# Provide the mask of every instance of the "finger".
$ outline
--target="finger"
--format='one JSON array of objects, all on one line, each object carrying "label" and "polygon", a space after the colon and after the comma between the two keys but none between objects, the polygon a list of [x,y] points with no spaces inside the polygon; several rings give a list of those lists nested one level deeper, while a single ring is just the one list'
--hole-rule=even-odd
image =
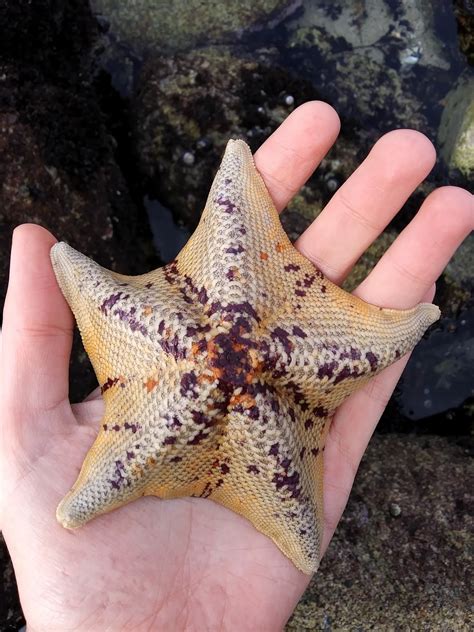
[{"label": "finger", "polygon": [[[364,282],[353,293],[362,298],[376,296],[378,306],[405,308],[414,305],[438,277],[445,267],[451,255],[474,228],[474,197],[466,190],[456,187],[443,187],[436,190],[427,197],[416,216],[399,236],[387,251]],[[400,288],[396,295],[394,295],[393,288]]]},{"label": "finger", "polygon": [[296,247],[322,271],[332,282],[341,283],[360,256],[381,232],[400,209],[413,191],[432,169],[435,161],[435,151],[432,144],[424,135],[413,130],[397,130],[384,135],[375,145],[365,160],[346,182],[335,194],[322,212],[296,242]]},{"label": "finger", "polygon": [[72,315],[59,289],[51,266],[49,252],[56,240],[50,233],[40,226],[24,224],[15,230],[13,236],[9,283],[4,312],[2,350],[2,372],[4,403],[18,409],[33,411],[52,409],[68,397],[68,368],[73,328]]},{"label": "finger", "polygon": [[[391,247],[392,253],[387,252],[363,284],[357,289],[357,293],[363,300],[378,305],[387,305],[394,308],[407,308],[421,301],[431,301],[434,294],[434,282],[446,265],[458,246],[474,227],[473,196],[466,191],[455,187],[445,187],[434,192],[428,197],[419,213]],[[328,483],[325,493],[325,507],[327,511],[327,522],[324,543],[326,547],[343,510],[357,469],[368,442],[402,372],[408,359],[408,355],[378,375],[363,388],[355,393],[338,408],[329,432],[325,456],[325,479]],[[399,270],[407,270],[409,274],[404,273]]]},{"label": "finger", "polygon": [[281,211],[310,176],[336,140],[340,127],[339,117],[333,108],[326,103],[319,101],[312,101],[304,104],[295,109],[257,151],[254,157],[257,168],[263,178],[278,211]]}]

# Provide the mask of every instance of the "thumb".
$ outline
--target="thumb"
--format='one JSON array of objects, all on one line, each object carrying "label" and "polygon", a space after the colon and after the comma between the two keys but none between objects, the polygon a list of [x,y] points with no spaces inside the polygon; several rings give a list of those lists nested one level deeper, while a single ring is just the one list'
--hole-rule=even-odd
[{"label": "thumb", "polygon": [[11,423],[11,418],[15,418],[15,423],[23,423],[41,411],[51,411],[68,398],[68,368],[73,332],[73,318],[68,306],[59,289],[50,260],[50,250],[56,240],[48,231],[38,225],[27,224],[17,227],[13,234],[9,282],[4,311],[1,360],[2,390],[2,404],[9,411],[19,411],[20,415],[5,415],[5,423]]}]

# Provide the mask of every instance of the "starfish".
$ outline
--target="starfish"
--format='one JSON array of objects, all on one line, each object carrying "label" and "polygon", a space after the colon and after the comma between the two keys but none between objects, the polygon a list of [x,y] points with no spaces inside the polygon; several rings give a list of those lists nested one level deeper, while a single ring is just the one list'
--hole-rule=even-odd
[{"label": "starfish", "polygon": [[315,571],[319,563],[323,513],[323,467],[325,439],[336,408],[350,394],[413,347],[429,325],[440,317],[438,308],[428,303],[401,311],[372,306],[334,285],[294,248],[283,229],[275,208],[245,142],[230,140],[197,229],[176,259],[159,269],[134,278],[106,270],[65,243],[57,243],[50,253],[58,283],[74,314],[101,388],[106,409],[95,441],[87,455],[76,483],[57,508],[57,519],[65,528],[76,528],[96,517],[144,495],[154,495],[164,499],[187,496],[212,499],[248,519],[306,574]]}]

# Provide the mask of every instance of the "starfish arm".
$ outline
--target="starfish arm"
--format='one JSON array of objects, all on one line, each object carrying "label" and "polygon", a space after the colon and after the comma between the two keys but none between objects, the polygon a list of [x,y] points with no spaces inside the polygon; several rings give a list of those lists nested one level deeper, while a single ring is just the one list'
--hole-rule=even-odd
[{"label": "starfish arm", "polygon": [[308,262],[302,258],[298,263],[298,269],[291,270],[294,280],[293,292],[289,292],[287,300],[272,320],[265,321],[267,366],[273,376],[285,383],[296,386],[302,391],[301,400],[308,403],[317,396],[319,407],[323,406],[330,415],[345,398],[379,372],[394,362],[413,348],[429,326],[439,318],[440,312],[435,305],[423,303],[406,310],[387,309],[371,305],[346,292],[328,280]]},{"label": "starfish arm", "polygon": [[[51,260],[59,285],[75,316],[84,344],[102,388],[107,387],[112,381],[125,381],[143,373],[156,363],[159,356],[166,354],[178,361],[190,352],[191,342],[187,334],[199,317],[197,309],[183,287],[174,283],[173,268],[168,266],[137,277],[121,275],[103,268],[65,243],[60,242],[51,249]],[[127,348],[127,354],[116,355],[117,348]]]},{"label": "starfish arm", "polygon": [[227,145],[223,159],[212,186],[198,227],[177,258],[178,268],[181,274],[191,276],[197,286],[206,288],[210,303],[219,304],[226,296],[226,302],[236,304],[249,303],[257,313],[271,312],[276,301],[283,299],[285,289],[278,284],[276,274],[282,251],[292,247],[281,225],[278,214],[262,179],[255,166],[250,149],[242,140],[231,140]]},{"label": "starfish arm", "polygon": [[209,498],[244,516],[260,531],[272,539],[279,548],[302,572],[313,573],[319,564],[323,514],[322,495],[323,454],[319,447],[324,440],[319,428],[305,429],[300,427],[300,422],[288,414],[288,402],[277,393],[271,396],[257,397],[258,418],[234,411],[228,416],[226,432],[219,449],[220,460],[226,465],[209,481],[208,492]]},{"label": "starfish arm", "polygon": [[221,412],[209,409],[209,399],[215,386],[211,381],[197,391],[187,371],[190,362],[182,360],[173,367],[159,366],[132,382],[112,384],[104,393],[105,412],[99,426],[97,438],[87,454],[77,480],[57,509],[57,518],[66,528],[77,528],[97,516],[108,512],[144,495],[152,495],[167,498],[202,494],[206,485],[207,475],[216,459],[216,452],[223,428]]}]

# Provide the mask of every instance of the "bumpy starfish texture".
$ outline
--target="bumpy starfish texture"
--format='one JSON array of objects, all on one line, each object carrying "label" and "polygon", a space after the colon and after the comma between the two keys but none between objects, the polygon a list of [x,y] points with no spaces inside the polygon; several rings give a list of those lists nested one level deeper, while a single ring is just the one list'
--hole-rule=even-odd
[{"label": "bumpy starfish texture", "polygon": [[57,508],[57,518],[66,528],[76,528],[97,516],[147,494],[165,498],[191,496],[211,499],[248,518],[258,530],[267,535],[305,574],[316,570],[319,561],[323,511],[322,503],[324,443],[335,408],[351,393],[414,346],[428,326],[440,316],[438,308],[428,303],[403,311],[374,307],[336,287],[293,247],[283,229],[276,210],[245,142],[230,140],[197,229],[177,258],[162,268],[138,277],[124,276],[104,269],[63,242],[55,245],[50,254],[60,287],[73,311],[102,390],[106,410],[95,442],[87,455],[76,483]]}]

